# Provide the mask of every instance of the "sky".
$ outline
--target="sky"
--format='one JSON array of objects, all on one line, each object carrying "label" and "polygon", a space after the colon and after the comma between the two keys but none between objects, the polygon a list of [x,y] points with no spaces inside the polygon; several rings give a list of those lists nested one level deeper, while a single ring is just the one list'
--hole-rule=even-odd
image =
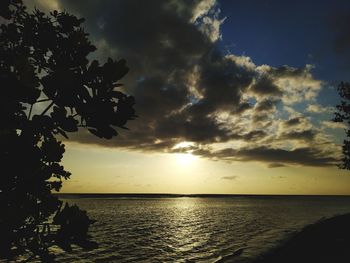
[{"label": "sky", "polygon": [[116,59],[126,59],[130,71],[122,81],[122,91],[135,97],[137,118],[126,125],[130,130],[118,130],[119,136],[110,140],[98,139],[84,130],[69,135],[63,162],[66,169],[72,173],[71,179],[63,184],[62,192],[77,193],[136,193],[269,194],[350,194],[350,173],[338,168],[345,125],[332,122],[334,107],[339,101],[336,88],[340,81],[350,80],[350,31],[349,27],[350,1],[326,1],[178,0],[129,1],[104,0],[37,0],[26,2],[30,8],[34,6],[47,11],[54,9],[64,10],[86,19],[84,27],[97,49],[89,58],[104,61],[109,57]]}]

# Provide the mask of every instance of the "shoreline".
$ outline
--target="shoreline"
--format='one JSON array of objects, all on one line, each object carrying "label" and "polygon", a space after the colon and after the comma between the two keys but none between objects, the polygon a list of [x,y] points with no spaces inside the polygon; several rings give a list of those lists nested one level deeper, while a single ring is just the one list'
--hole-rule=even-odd
[{"label": "shoreline", "polygon": [[323,263],[346,263],[350,262],[350,213],[347,214],[339,215],[329,218],[320,220],[315,223],[306,226],[276,247],[259,256],[250,262],[253,263]]}]

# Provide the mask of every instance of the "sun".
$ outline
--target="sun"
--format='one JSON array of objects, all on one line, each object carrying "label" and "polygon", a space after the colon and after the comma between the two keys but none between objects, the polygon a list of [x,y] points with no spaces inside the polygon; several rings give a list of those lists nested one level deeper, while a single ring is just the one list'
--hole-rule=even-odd
[{"label": "sun", "polygon": [[193,164],[198,158],[198,157],[192,154],[193,149],[191,149],[194,145],[194,143],[192,142],[183,141],[175,145],[172,149],[178,151],[177,153],[174,153],[175,159],[178,164],[179,165],[188,167],[188,166]]},{"label": "sun", "polygon": [[190,153],[176,153],[175,156],[176,160],[179,164],[183,166],[187,166],[193,163],[193,162],[198,158]]}]

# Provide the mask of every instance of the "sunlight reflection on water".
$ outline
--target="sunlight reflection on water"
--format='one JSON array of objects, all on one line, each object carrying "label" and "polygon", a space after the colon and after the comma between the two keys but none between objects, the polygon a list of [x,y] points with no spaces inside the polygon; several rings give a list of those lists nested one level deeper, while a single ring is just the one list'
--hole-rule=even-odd
[{"label": "sunlight reflection on water", "polygon": [[[98,221],[91,227],[91,234],[100,245],[98,249],[91,251],[83,251],[77,248],[71,253],[59,253],[58,262],[242,262],[253,257],[274,245],[287,234],[323,217],[329,217],[335,214],[350,212],[350,199],[332,198],[272,198],[235,197],[231,198],[196,198],[108,199],[71,199],[66,201],[75,203],[87,211],[90,216]],[[244,249],[242,253],[233,254],[240,249]]]}]

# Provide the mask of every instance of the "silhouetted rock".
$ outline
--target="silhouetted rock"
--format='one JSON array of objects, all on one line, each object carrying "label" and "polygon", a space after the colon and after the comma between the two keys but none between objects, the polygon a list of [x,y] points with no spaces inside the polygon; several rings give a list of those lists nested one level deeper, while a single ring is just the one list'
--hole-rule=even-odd
[{"label": "silhouetted rock", "polygon": [[323,220],[308,226],[293,236],[282,245],[268,252],[251,263],[327,263],[346,263],[350,262],[350,214],[346,214]]}]

